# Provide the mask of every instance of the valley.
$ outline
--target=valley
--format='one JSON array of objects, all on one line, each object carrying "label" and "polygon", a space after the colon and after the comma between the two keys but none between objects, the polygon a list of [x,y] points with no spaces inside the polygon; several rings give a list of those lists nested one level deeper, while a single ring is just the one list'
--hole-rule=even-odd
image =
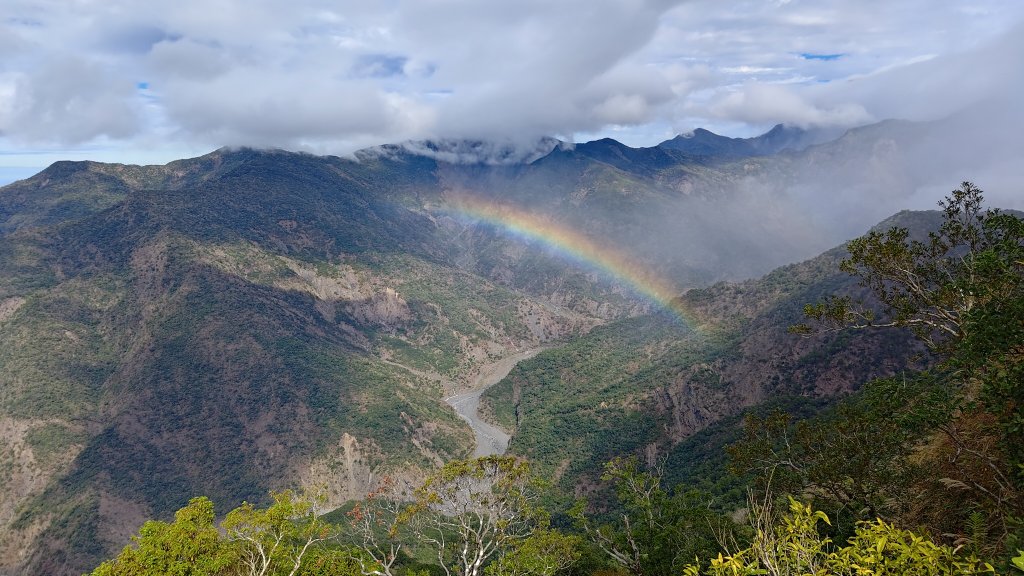
[{"label": "valley", "polygon": [[[0,192],[0,426],[11,432],[0,439],[0,573],[79,574],[123,546],[146,518],[166,518],[199,494],[228,507],[266,500],[269,491],[301,485],[327,485],[326,504],[338,508],[371,492],[381,476],[412,486],[446,463],[473,456],[505,454],[526,459],[567,498],[600,492],[605,463],[628,454],[651,466],[668,463],[667,477],[730,493],[721,447],[737,437],[743,414],[775,405],[811,415],[858,391],[864,382],[921,367],[924,354],[907,331],[833,333],[806,339],[787,330],[803,318],[803,306],[832,293],[861,298],[865,291],[838,269],[848,229],[793,218],[789,189],[822,189],[811,176],[823,156],[853,149],[848,166],[879,166],[876,144],[913,147],[904,130],[882,126],[793,151],[718,140],[702,133],[700,144],[725,151],[719,155],[669,146],[633,149],[609,139],[572,146],[557,143],[528,163],[456,163],[405,144],[365,150],[350,158],[250,149],[227,149],[157,167],[62,161]],[[936,213],[903,212],[882,223],[924,230],[938,221]]]},{"label": "valley", "polygon": [[527,350],[501,359],[491,364],[482,366],[479,373],[474,379],[470,387],[446,397],[444,401],[454,409],[458,415],[467,422],[475,434],[476,444],[472,456],[477,457],[506,453],[510,436],[506,431],[482,419],[479,413],[479,407],[481,395],[505,378],[515,367],[520,362],[536,355],[541,350]]},{"label": "valley", "polygon": [[0,576],[1024,576],[1024,106],[1024,1],[565,0],[558,1],[186,0],[7,0],[0,3]]}]

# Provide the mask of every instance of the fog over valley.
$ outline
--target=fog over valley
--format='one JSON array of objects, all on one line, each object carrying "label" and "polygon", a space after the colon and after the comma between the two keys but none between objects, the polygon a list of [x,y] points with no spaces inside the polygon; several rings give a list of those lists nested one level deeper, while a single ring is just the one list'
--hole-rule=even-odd
[{"label": "fog over valley", "polygon": [[91,576],[752,576],[756,574],[1019,574],[1024,565],[1024,117],[1024,3],[1017,0],[157,0],[6,0],[0,4],[0,575]]}]

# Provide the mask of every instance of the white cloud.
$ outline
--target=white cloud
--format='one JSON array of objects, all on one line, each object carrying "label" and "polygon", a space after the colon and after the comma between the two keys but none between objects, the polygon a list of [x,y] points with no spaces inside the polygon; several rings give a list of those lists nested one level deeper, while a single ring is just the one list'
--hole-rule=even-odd
[{"label": "white cloud", "polygon": [[875,120],[863,106],[852,102],[836,104],[828,107],[813,103],[787,85],[776,84],[750,83],[733,92],[724,95],[708,108],[711,116],[757,124],[787,123],[803,127],[821,126],[819,127],[850,126],[867,123]]},{"label": "white cloud", "polygon": [[[1004,89],[1021,71],[1015,55],[1022,53],[1008,31],[1024,18],[1024,3],[1008,0],[937,3],[920,0],[823,0],[816,2],[753,0],[526,0],[486,3],[475,0],[181,0],[71,2],[56,0],[11,0],[0,7],[0,130],[3,146],[107,143],[129,147],[170,139],[177,146],[266,145],[345,153],[353,147],[408,138],[457,137],[533,138],[545,135],[613,132],[635,144],[654,144],[669,131],[710,122],[710,128],[749,134],[782,120],[799,124],[847,124],[891,116],[922,117],[942,115]],[[839,54],[834,60],[805,59],[800,54]],[[1004,48],[988,48],[1003,34]]]},{"label": "white cloud", "polygon": [[133,98],[136,85],[100,64],[68,55],[43,60],[39,67],[24,73],[11,74],[5,90],[7,94],[4,104],[0,106],[0,128],[9,138],[30,143],[43,142],[76,143],[92,140],[99,137],[125,138],[135,135],[140,122],[140,110]]}]

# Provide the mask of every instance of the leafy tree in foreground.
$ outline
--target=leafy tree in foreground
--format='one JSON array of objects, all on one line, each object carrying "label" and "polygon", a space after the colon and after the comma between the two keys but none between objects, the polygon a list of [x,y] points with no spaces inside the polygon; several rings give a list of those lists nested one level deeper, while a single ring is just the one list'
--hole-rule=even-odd
[{"label": "leafy tree in foreground", "polygon": [[829,503],[841,521],[841,532],[849,531],[856,520],[870,520],[880,516],[890,518],[906,511],[906,495],[923,475],[916,453],[935,426],[948,420],[954,400],[945,388],[935,385],[933,376],[922,374],[915,377],[895,377],[869,382],[860,393],[839,403],[834,409],[815,418],[792,422],[788,414],[778,411],[763,417],[750,414],[745,420],[743,438],[728,447],[732,470],[738,474],[753,473],[759,489],[788,494],[810,494]]},{"label": "leafy tree in foreground", "polygon": [[273,503],[267,509],[258,509],[249,503],[244,503],[226,516],[222,524],[230,540],[236,543],[247,576],[265,576],[281,572],[291,576],[298,574],[305,556],[315,546],[328,540],[334,536],[334,528],[321,518],[319,506],[323,504],[322,497],[312,494],[297,494],[290,490],[280,492],[271,492]]},{"label": "leafy tree in foreground", "polygon": [[538,484],[527,463],[510,456],[489,456],[475,459],[452,461],[429,477],[415,493],[416,501],[403,515],[418,541],[435,549],[439,563],[447,576],[480,576],[487,562],[519,541],[526,539],[539,526],[546,525],[546,513],[536,504]]},{"label": "leafy tree in foreground", "polygon": [[925,537],[878,520],[859,524],[854,535],[842,546],[835,546],[831,539],[819,535],[818,523],[830,524],[829,516],[791,498],[789,513],[773,526],[762,522],[772,516],[770,510],[753,508],[752,515],[755,520],[756,535],[751,545],[727,556],[721,554],[711,559],[706,570],[692,564],[683,570],[683,576],[751,576],[755,575],[796,576],[965,576],[994,573],[994,568],[972,555],[962,556],[954,548],[937,545]]},{"label": "leafy tree in foreground", "polygon": [[143,525],[138,536],[114,559],[103,563],[92,572],[92,576],[256,576],[270,576],[356,575],[360,572],[349,551],[336,548],[330,549],[318,546],[334,534],[334,529],[320,518],[317,499],[308,494],[298,494],[290,490],[271,494],[273,502],[266,510],[245,503],[229,513],[221,524],[223,532],[216,527],[213,503],[206,497],[193,498],[187,506],[177,511],[173,522],[149,521]]},{"label": "leafy tree in foreground", "polygon": [[214,505],[206,496],[191,499],[187,506],[177,511],[173,522],[149,521],[142,526],[138,536],[133,537],[133,545],[127,546],[115,559],[104,562],[92,572],[92,576],[215,576],[221,574],[238,562],[237,551],[223,540],[214,524]]},{"label": "leafy tree in foreground", "polygon": [[516,542],[494,562],[485,567],[486,576],[552,576],[570,568],[578,562],[581,556],[582,540],[577,536],[563,534],[550,528],[541,528],[536,530],[526,538]]},{"label": "leafy tree in foreground", "polygon": [[607,464],[602,479],[613,483],[619,506],[613,521],[598,526],[584,514],[585,501],[578,502],[571,513],[593,542],[614,562],[632,574],[647,576],[674,576],[696,555],[704,555],[717,548],[717,538],[726,533],[730,523],[710,509],[707,501],[696,492],[672,493],[663,489],[660,471],[642,471],[636,457],[615,459]]},{"label": "leafy tree in foreground", "polygon": [[[951,392],[956,401],[948,417],[929,428],[934,434],[919,457],[932,473],[913,490],[921,493],[905,520],[927,524],[936,534],[949,534],[979,550],[994,553],[999,546],[1016,545],[1013,539],[1024,537],[1024,418],[1021,414],[1024,403],[1024,221],[1016,215],[982,208],[982,191],[967,181],[942,201],[943,223],[924,240],[915,240],[906,228],[895,227],[885,232],[874,231],[847,244],[849,256],[840,267],[857,277],[879,303],[880,309],[837,296],[805,308],[806,316],[831,329],[886,327],[909,327],[925,344],[940,355],[942,378],[935,383]],[[796,332],[810,332],[808,324],[795,327]]]},{"label": "leafy tree in foreground", "polygon": [[[989,304],[997,294],[981,292],[979,287],[998,280],[986,273],[996,272],[986,264],[989,252],[1012,244],[1014,231],[1005,226],[1016,219],[994,210],[981,211],[982,191],[969,182],[964,182],[939,204],[943,210],[943,222],[938,231],[929,233],[926,241],[912,239],[908,228],[894,227],[885,232],[873,231],[848,243],[846,248],[850,255],[840,265],[841,270],[855,276],[883,307],[881,313],[849,297],[833,296],[818,304],[808,304],[805,308],[806,315],[835,329],[881,327],[908,327],[931,348],[945,352],[970,333],[969,315],[977,306]],[[797,325],[794,331],[809,332],[809,325]]]},{"label": "leafy tree in foreground", "polygon": [[359,546],[359,553],[351,556],[358,565],[363,576],[394,576],[394,568],[404,545],[398,533],[402,523],[403,506],[395,489],[394,480],[386,475],[376,488],[346,514],[349,520],[346,534]]}]

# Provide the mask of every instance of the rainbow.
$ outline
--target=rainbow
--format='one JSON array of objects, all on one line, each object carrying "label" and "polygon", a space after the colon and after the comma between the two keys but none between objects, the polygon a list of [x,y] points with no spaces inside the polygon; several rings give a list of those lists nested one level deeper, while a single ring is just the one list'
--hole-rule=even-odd
[{"label": "rainbow", "polygon": [[449,196],[447,211],[478,221],[482,221],[501,228],[516,236],[537,241],[572,259],[598,269],[615,280],[630,287],[632,291],[674,314],[692,328],[698,326],[693,316],[683,305],[676,287],[670,282],[626,252],[601,244],[573,229],[556,222],[544,215],[529,212],[513,205],[469,195]]}]

